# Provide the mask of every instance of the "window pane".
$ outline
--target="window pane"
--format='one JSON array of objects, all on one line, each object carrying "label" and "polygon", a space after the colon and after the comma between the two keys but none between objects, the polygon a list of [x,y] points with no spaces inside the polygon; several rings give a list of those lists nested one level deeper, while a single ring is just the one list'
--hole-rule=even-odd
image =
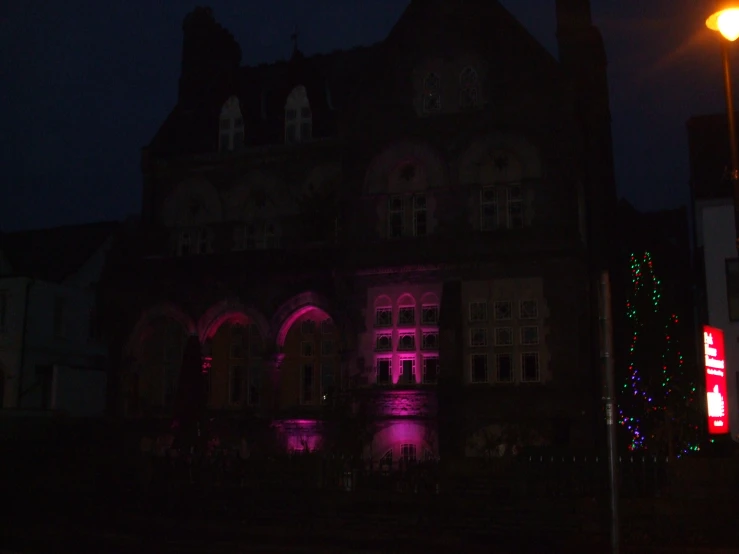
[{"label": "window pane", "polygon": [[390,384],[390,360],[383,359],[377,361],[377,384]]},{"label": "window pane", "polygon": [[292,121],[296,119],[297,115],[297,113],[295,109],[287,109],[286,112],[286,120],[288,121]]}]

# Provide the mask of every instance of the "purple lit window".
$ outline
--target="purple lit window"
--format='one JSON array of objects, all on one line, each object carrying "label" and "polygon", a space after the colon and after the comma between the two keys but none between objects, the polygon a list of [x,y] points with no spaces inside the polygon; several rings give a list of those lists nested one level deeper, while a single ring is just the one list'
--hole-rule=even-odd
[{"label": "purple lit window", "polygon": [[401,362],[401,368],[400,383],[405,384],[416,384],[415,367],[415,359],[402,359]]},{"label": "purple lit window", "polygon": [[375,327],[392,327],[392,308],[377,308],[375,316]]},{"label": "purple lit window", "polygon": [[401,444],[401,453],[400,455],[401,459],[407,462],[415,462],[417,458],[416,450],[416,446],[412,444]]},{"label": "purple lit window", "polygon": [[496,380],[500,383],[508,383],[513,382],[513,371],[512,358],[511,354],[505,353],[507,354],[496,354]]},{"label": "purple lit window", "polygon": [[398,312],[398,325],[402,326],[405,325],[409,325],[413,326],[416,322],[415,317],[415,307],[401,307]]},{"label": "purple lit window", "polygon": [[398,346],[398,350],[402,351],[415,350],[415,333],[413,334],[404,334],[399,336]]},{"label": "purple lit window", "polygon": [[426,384],[436,384],[438,380],[439,366],[439,361],[438,357],[424,357],[423,362],[423,382]]},{"label": "purple lit window", "polygon": [[376,351],[390,351],[392,348],[392,336],[389,334],[380,334],[382,335],[377,335],[376,340]]},{"label": "purple lit window", "polygon": [[521,376],[522,382],[540,382],[539,354],[535,352],[526,352],[521,355]]},{"label": "purple lit window", "polygon": [[488,358],[487,354],[471,354],[471,377],[472,383],[488,383]]},{"label": "purple lit window", "polygon": [[496,327],[495,330],[495,346],[511,346],[513,343],[513,335],[512,328],[508,327]]},{"label": "purple lit window", "polygon": [[469,305],[469,322],[483,322],[487,321],[487,302],[483,301],[478,301],[476,302],[471,302]]},{"label": "purple lit window", "polygon": [[439,306],[423,306],[422,311],[422,324],[427,325],[437,325],[439,321]]},{"label": "purple lit window", "polygon": [[376,368],[377,376],[377,385],[389,385],[391,382],[391,364],[390,359],[382,358],[384,359],[378,359]]}]

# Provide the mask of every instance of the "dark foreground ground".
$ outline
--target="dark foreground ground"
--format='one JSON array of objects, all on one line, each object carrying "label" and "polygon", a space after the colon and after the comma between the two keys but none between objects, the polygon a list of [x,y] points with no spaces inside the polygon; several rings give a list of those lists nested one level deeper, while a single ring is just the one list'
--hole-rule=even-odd
[{"label": "dark foreground ground", "polygon": [[[135,496],[101,492],[92,495],[58,494],[54,497],[23,496],[17,491],[3,495],[8,516],[0,520],[0,552],[25,553],[160,553],[321,552],[362,553],[420,552],[511,553],[533,552],[560,553],[605,553],[610,551],[594,502],[590,515],[588,505],[575,506],[570,502],[539,501],[531,505],[515,504],[492,495],[469,497],[458,495],[430,495],[273,490],[234,488],[215,489],[158,490]],[[634,519],[626,521],[624,553],[692,552],[739,553],[739,549],[726,548],[737,533],[728,528],[725,537],[704,536],[698,523],[691,532],[675,519],[672,524],[684,527],[670,532],[671,518],[655,517],[634,528]],[[645,537],[660,519],[661,530]]]}]

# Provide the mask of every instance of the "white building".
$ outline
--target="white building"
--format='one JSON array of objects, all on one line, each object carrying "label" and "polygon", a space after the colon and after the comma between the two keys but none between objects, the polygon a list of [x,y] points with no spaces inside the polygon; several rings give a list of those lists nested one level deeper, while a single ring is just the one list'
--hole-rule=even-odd
[{"label": "white building", "polygon": [[104,264],[107,251],[120,224],[107,222],[93,224],[0,234],[0,406],[5,409],[57,410],[74,415],[88,416],[101,415],[104,409],[105,392],[106,347],[96,337],[95,310],[96,286]]},{"label": "white building", "polygon": [[[691,191],[693,202],[696,262],[699,268],[698,323],[711,325],[724,331],[730,433],[739,442],[739,258],[737,253],[734,208],[730,182],[728,178],[729,143],[726,116],[720,115],[693,117],[688,123],[691,169]],[[699,344],[699,355],[703,356],[703,346]]]}]

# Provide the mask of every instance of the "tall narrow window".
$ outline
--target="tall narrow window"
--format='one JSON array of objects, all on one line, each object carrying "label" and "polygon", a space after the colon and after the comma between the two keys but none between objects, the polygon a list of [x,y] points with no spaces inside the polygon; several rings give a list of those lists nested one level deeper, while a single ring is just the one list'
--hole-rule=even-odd
[{"label": "tall narrow window", "polygon": [[415,369],[415,359],[411,358],[401,360],[401,368],[400,382],[403,384],[416,384]]},{"label": "tall narrow window", "polygon": [[388,215],[388,238],[399,238],[403,236],[404,232],[404,198],[401,196],[391,196],[389,200]]},{"label": "tall narrow window", "polygon": [[208,253],[211,249],[210,235],[207,228],[198,227],[194,228],[181,229],[177,236],[177,243],[176,247],[178,256],[185,256]]},{"label": "tall narrow window", "polygon": [[426,198],[424,195],[415,195],[413,198],[413,228],[414,236],[425,236],[427,233],[427,221]]},{"label": "tall narrow window", "polygon": [[310,141],[312,138],[312,112],[305,87],[301,85],[294,88],[288,96],[285,107],[285,140],[286,144],[290,144]]},{"label": "tall narrow window", "polygon": [[307,363],[302,366],[301,377],[301,404],[313,404],[314,375],[314,367],[312,363]]},{"label": "tall narrow window", "polygon": [[427,114],[438,113],[441,109],[441,82],[439,76],[435,73],[428,73],[424,79],[423,84],[423,112]]},{"label": "tall narrow window", "polygon": [[479,102],[479,82],[478,75],[475,69],[471,67],[467,67],[460,73],[460,107],[463,109],[469,109],[477,107]]},{"label": "tall narrow window", "polygon": [[240,149],[244,144],[244,123],[238,98],[232,95],[224,104],[221,110],[219,128],[220,128],[219,139],[219,150],[222,152],[230,152]]},{"label": "tall narrow window", "polygon": [[391,362],[389,358],[383,358],[377,360],[376,368],[377,378],[377,385],[389,385],[391,382]]},{"label": "tall narrow window", "polygon": [[64,338],[65,334],[65,298],[57,297],[54,302],[53,317],[53,333],[55,338]]}]

